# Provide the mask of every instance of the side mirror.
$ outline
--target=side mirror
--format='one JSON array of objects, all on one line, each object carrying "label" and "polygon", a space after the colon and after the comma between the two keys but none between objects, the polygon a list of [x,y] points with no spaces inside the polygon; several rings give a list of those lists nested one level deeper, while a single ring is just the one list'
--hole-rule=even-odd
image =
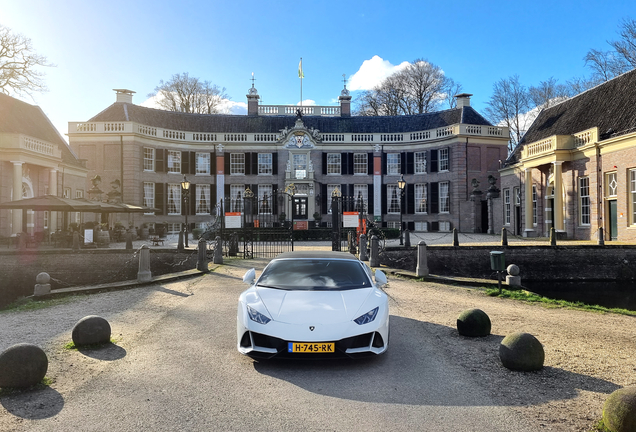
[{"label": "side mirror", "polygon": [[387,284],[388,282],[387,275],[386,277],[385,273],[379,270],[375,270],[375,281],[378,286],[382,286]]},{"label": "side mirror", "polygon": [[243,277],[243,282],[249,285],[251,285],[254,283],[256,274],[254,268],[252,268],[245,273]]}]

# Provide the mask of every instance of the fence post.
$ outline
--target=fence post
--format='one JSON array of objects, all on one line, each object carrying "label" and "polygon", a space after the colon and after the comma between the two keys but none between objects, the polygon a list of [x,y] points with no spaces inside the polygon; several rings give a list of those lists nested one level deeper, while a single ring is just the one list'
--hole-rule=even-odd
[{"label": "fence post", "polygon": [[132,250],[133,248],[132,234],[132,230],[129,228],[126,232],[125,236],[126,238],[126,250]]},{"label": "fence post", "polygon": [[359,259],[362,261],[366,261],[370,258],[368,257],[367,244],[367,237],[365,234],[361,234],[360,237],[360,250]]},{"label": "fence post", "polygon": [[214,255],[213,262],[215,264],[223,264],[223,251],[222,240],[220,236],[216,236],[215,241]]},{"label": "fence post", "polygon": [[380,265],[379,254],[379,240],[377,236],[373,235],[371,239],[370,264],[369,262],[370,267],[379,267]]},{"label": "fence post", "polygon": [[207,253],[207,243],[204,238],[200,238],[197,246],[198,250],[198,254],[197,269],[203,272],[208,272]]},{"label": "fence post", "polygon": [[602,227],[600,227],[598,231],[598,245],[604,245],[604,228]]},{"label": "fence post", "polygon": [[410,232],[407,228],[404,232],[404,246],[405,248],[409,248],[411,247]]},{"label": "fence post", "polygon": [[150,251],[148,245],[144,244],[140,249],[139,254],[139,269],[137,277],[138,282],[149,282],[152,278],[151,274],[150,265]]},{"label": "fence post", "polygon": [[184,245],[183,230],[181,229],[179,230],[178,239],[178,243],[177,250],[179,251],[183,251],[184,249]]},{"label": "fence post", "polygon": [[556,246],[557,244],[557,235],[554,227],[553,226],[550,230],[550,245],[552,246]]},{"label": "fence post", "polygon": [[508,230],[504,227],[502,228],[501,239],[501,245],[504,246],[508,246],[507,231]]},{"label": "fence post", "polygon": [[40,272],[36,277],[36,284],[34,288],[34,296],[38,296],[48,294],[51,292],[50,278],[51,279],[49,274],[45,272]]},{"label": "fence post", "polygon": [[416,270],[416,275],[419,277],[425,277],[429,275],[429,270],[427,266],[427,255],[426,244],[424,240],[421,240],[418,244],[417,258],[418,260]]},{"label": "fence post", "polygon": [[459,246],[458,233],[457,228],[453,228],[453,245],[454,247],[458,247]]}]

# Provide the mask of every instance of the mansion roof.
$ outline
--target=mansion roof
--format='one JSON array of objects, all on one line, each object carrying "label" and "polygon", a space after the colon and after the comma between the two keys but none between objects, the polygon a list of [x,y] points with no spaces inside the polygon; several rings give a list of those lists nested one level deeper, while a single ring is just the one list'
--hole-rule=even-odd
[{"label": "mansion roof", "polygon": [[[252,133],[278,133],[280,130],[294,125],[295,117],[275,115],[261,116],[210,114],[193,114],[160,110],[121,102],[116,102],[88,121],[93,122],[130,121],[150,126],[183,131],[233,133],[237,132]],[[424,114],[395,116],[374,116],[328,117],[304,115],[303,120],[305,127],[317,129],[322,133],[378,133],[411,132],[438,128],[460,123],[476,125],[493,126],[472,107],[468,107],[458,108]]]},{"label": "mansion roof", "polygon": [[520,150],[524,145],[539,141],[555,135],[572,135],[590,128],[598,127],[599,141],[636,130],[636,69],[619,76],[558,104],[543,110],[537,117],[509,159],[513,163],[519,156]]},{"label": "mansion roof", "polygon": [[0,133],[16,134],[20,134],[24,135],[54,144],[60,149],[63,161],[70,164],[77,165],[81,165],[57,130],[39,107],[19,100],[7,95],[0,93]]}]

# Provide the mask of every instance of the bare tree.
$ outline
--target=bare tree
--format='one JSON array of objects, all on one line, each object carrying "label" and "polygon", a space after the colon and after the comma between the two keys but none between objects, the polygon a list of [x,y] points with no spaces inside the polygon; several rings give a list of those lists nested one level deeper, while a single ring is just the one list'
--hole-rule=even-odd
[{"label": "bare tree", "polygon": [[619,34],[621,39],[617,41],[610,41],[609,43],[614,49],[632,68],[636,68],[636,19],[624,19],[621,24]]},{"label": "bare tree", "polygon": [[608,41],[608,43],[613,49],[608,51],[604,51],[593,49],[589,50],[584,58],[585,64],[591,68],[593,73],[592,80],[598,83],[605,82],[636,67],[636,20],[632,19],[624,19],[620,25],[618,32],[620,39],[616,41]]},{"label": "bare tree", "polygon": [[485,113],[489,118],[493,124],[503,124],[509,128],[510,134],[509,151],[512,151],[521,140],[530,123],[526,114],[530,109],[530,99],[528,89],[520,83],[518,74],[505,79],[501,79],[494,84],[493,89],[493,93],[490,99],[487,103],[488,107],[485,109]]},{"label": "bare tree", "polygon": [[35,69],[39,66],[50,67],[55,66],[48,63],[46,57],[37,54],[33,51],[31,40],[22,35],[12,33],[9,28],[0,25],[0,91],[6,94],[14,93],[18,95],[30,95],[34,92],[41,92],[47,90],[43,80],[44,73],[40,72]]},{"label": "bare tree", "polygon": [[457,99],[453,96],[460,94],[463,90],[463,86],[459,83],[455,82],[452,78],[447,78],[447,82],[445,92],[446,97],[445,98],[445,105],[448,104],[448,108],[451,109],[455,108],[457,104]]},{"label": "bare tree", "polygon": [[159,84],[152,93],[147,96],[152,97],[157,96],[157,103],[163,108],[170,111],[176,111],[189,113],[210,114],[220,113],[221,109],[222,101],[229,98],[225,92],[226,88],[220,88],[216,85],[212,84],[208,81],[201,81],[195,77],[190,77],[188,73],[174,74],[169,81],[165,82],[162,79]]},{"label": "bare tree", "polygon": [[536,86],[530,86],[528,89],[528,95],[532,106],[542,109],[547,108],[567,99],[575,94],[568,85],[560,84],[558,82],[554,77],[550,77],[548,80],[542,81]]},{"label": "bare tree", "polygon": [[441,68],[423,59],[416,59],[403,69],[391,75],[371,90],[362,92],[356,101],[358,115],[405,115],[425,113],[435,111],[449,97],[447,93],[452,87],[451,82],[445,75]]}]

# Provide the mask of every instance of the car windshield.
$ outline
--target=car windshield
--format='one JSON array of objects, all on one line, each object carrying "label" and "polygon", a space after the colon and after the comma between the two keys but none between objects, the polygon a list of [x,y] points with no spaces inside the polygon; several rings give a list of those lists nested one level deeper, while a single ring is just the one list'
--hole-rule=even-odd
[{"label": "car windshield", "polygon": [[371,287],[371,281],[359,262],[351,260],[317,259],[282,259],[271,262],[263,272],[257,283],[257,287],[262,287],[289,290],[345,290]]}]

